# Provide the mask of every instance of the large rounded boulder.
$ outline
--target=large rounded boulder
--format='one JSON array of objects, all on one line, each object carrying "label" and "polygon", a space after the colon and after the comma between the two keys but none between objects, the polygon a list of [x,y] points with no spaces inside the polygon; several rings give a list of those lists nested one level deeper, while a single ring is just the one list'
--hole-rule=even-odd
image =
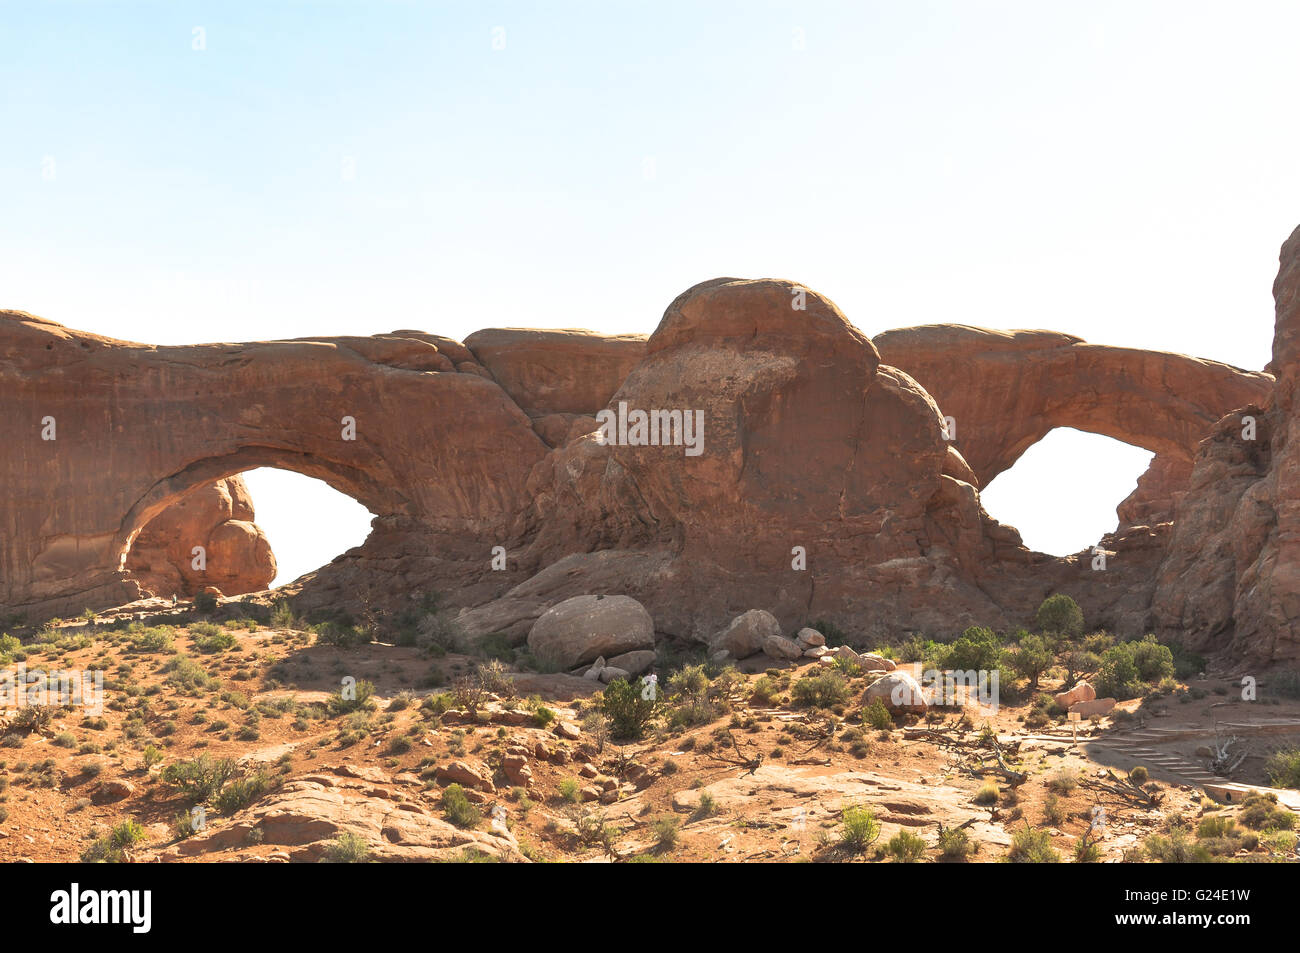
[{"label": "large rounded boulder", "polygon": [[654,650],[654,625],[651,616],[639,602],[628,596],[583,595],[567,599],[550,608],[538,618],[529,632],[527,643],[534,657],[541,663],[560,669],[570,669],[602,657],[608,658],[639,650]]}]

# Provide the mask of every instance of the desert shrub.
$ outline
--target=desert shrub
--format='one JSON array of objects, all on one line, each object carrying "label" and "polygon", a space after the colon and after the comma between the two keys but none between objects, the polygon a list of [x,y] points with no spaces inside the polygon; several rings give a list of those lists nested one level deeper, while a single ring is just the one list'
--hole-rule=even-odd
[{"label": "desert shrub", "polygon": [[685,666],[669,675],[667,683],[668,698],[672,706],[670,721],[674,727],[687,727],[710,722],[720,714],[710,693],[711,681],[703,663]]},{"label": "desert shrub", "polygon": [[1081,839],[1075,842],[1073,852],[1075,863],[1096,863],[1100,861],[1101,856],[1100,845],[1095,842],[1089,842],[1083,839]]},{"label": "desert shrub", "polygon": [[179,689],[194,691],[211,688],[219,684],[219,680],[205,671],[199,664],[186,655],[178,654],[169,661],[163,669],[168,673],[167,681]]},{"label": "desert shrub", "polygon": [[1278,806],[1276,795],[1271,794],[1252,794],[1243,800],[1241,809],[1238,815],[1238,820],[1249,828],[1266,832],[1281,831],[1289,831],[1294,828],[1297,815]]},{"label": "desert shrub", "polygon": [[575,778],[570,777],[561,779],[557,786],[557,792],[562,800],[571,803],[578,803],[581,798],[581,787],[579,782]]},{"label": "desert shrub", "polygon": [[9,720],[9,728],[15,733],[27,733],[42,732],[48,728],[53,718],[55,708],[45,705],[22,705]]},{"label": "desert shrub", "polygon": [[754,682],[751,692],[751,700],[759,705],[769,705],[779,693],[776,681],[765,674]]},{"label": "desert shrub", "polygon": [[667,851],[676,847],[679,841],[679,834],[680,822],[677,817],[669,815],[655,821],[651,826],[652,832],[655,838],[656,846],[661,850]]},{"label": "desert shrub", "polygon": [[[238,639],[234,634],[212,626],[218,630],[214,633],[202,634],[194,637],[194,644],[202,653],[213,654],[229,650],[238,644]],[[191,632],[196,628],[191,625]]]},{"label": "desert shrub", "polygon": [[0,636],[0,660],[2,660],[7,664],[11,660],[13,655],[21,650],[21,644],[20,640],[6,633]]},{"label": "desert shrub", "polygon": [[1066,813],[1056,794],[1049,794],[1043,801],[1043,822],[1058,827],[1065,823]]},{"label": "desert shrub", "polygon": [[455,651],[465,643],[466,637],[463,629],[448,610],[441,610],[428,613],[417,623],[415,643],[419,648],[433,655],[442,655],[449,651]]},{"label": "desert shrub", "polygon": [[1016,647],[1006,652],[1004,656],[1009,667],[1018,676],[1029,680],[1030,691],[1037,689],[1039,677],[1051,667],[1054,661],[1054,656],[1046,640],[1040,636],[1024,633],[1020,637]]},{"label": "desert shrub", "polygon": [[1293,789],[1300,788],[1300,748],[1292,748],[1275,751],[1266,762],[1265,767],[1273,786]]},{"label": "desert shrub", "polygon": [[311,626],[310,630],[315,634],[317,643],[344,649],[349,649],[368,644],[373,641],[373,633],[369,628],[334,620],[327,620]]},{"label": "desert shrub", "polygon": [[849,686],[843,676],[837,672],[822,672],[801,677],[794,685],[791,693],[794,704],[803,707],[828,707],[842,703],[848,698]]},{"label": "desert shrub", "polygon": [[205,590],[198,592],[194,598],[194,606],[197,611],[203,614],[210,614],[216,610],[218,603],[217,596]]},{"label": "desert shrub", "polygon": [[871,703],[864,707],[862,713],[862,723],[867,726],[876,730],[888,731],[894,727],[893,716],[880,698],[873,698]]},{"label": "desert shrub", "polygon": [[1234,835],[1236,823],[1232,818],[1225,815],[1217,815],[1203,818],[1198,825],[1196,835],[1198,839],[1229,837]]},{"label": "desert shrub", "polygon": [[1078,786],[1079,776],[1077,770],[1063,767],[1051,776],[1047,781],[1048,788],[1057,794],[1069,794]]},{"label": "desert shrub", "polygon": [[166,627],[151,627],[142,629],[132,635],[130,645],[134,651],[144,653],[158,653],[171,651],[173,647],[173,638],[171,630]]},{"label": "desert shrub", "polygon": [[525,701],[525,709],[531,714],[533,723],[536,727],[545,728],[554,722],[557,716],[555,711],[544,704],[540,696],[534,695]]},{"label": "desert shrub", "polygon": [[707,791],[701,791],[697,805],[691,816],[692,820],[696,820],[710,817],[718,811],[718,806],[715,799],[711,793]]},{"label": "desert shrub", "polygon": [[1174,663],[1172,653],[1168,647],[1158,643],[1153,636],[1149,635],[1140,641],[1118,643],[1103,653],[1101,666],[1099,670],[1097,691],[1100,697],[1110,696],[1121,700],[1140,696],[1150,690],[1151,686],[1174,675]]},{"label": "desert shrub", "polygon": [[1081,609],[1070,596],[1058,593],[1048,597],[1041,603],[1036,615],[1036,621],[1040,631],[1068,638],[1074,638],[1081,634],[1084,628],[1084,618]]},{"label": "desert shrub", "polygon": [[645,698],[639,685],[620,679],[609,684],[601,695],[600,706],[602,711],[610,720],[611,732],[614,738],[635,740],[642,737],[646,727],[656,713],[657,703],[653,698]]},{"label": "desert shrub", "polygon": [[216,809],[226,815],[235,813],[262,797],[273,785],[273,779],[260,769],[230,782],[216,795],[215,802]]},{"label": "desert shrub", "polygon": [[997,803],[1000,796],[1000,792],[998,786],[992,782],[985,782],[976,793],[974,797],[974,803],[985,806]]},{"label": "desert shrub", "polygon": [[1203,656],[1188,649],[1179,641],[1174,640],[1168,644],[1174,664],[1174,676],[1181,679],[1192,678],[1205,671],[1206,660]]},{"label": "desert shrub", "polygon": [[938,846],[941,858],[948,861],[964,860],[978,851],[978,844],[971,841],[966,831],[960,828],[945,828],[940,831],[938,838]]},{"label": "desert shrub", "polygon": [[1003,651],[1000,642],[993,630],[983,627],[973,626],[966,629],[960,637],[944,649],[936,651],[934,661],[939,669],[965,671],[971,670],[982,671],[990,671],[997,669]]},{"label": "desert shrub", "polygon": [[886,851],[896,862],[905,863],[915,863],[923,857],[926,846],[924,839],[905,830],[901,830],[887,842]]},{"label": "desert shrub", "polygon": [[61,732],[55,737],[53,742],[56,746],[66,748],[73,748],[77,744],[75,736],[70,732]]},{"label": "desert shrub", "polygon": [[287,601],[282,599],[276,602],[271,613],[270,620],[271,627],[277,629],[291,629],[297,627],[297,621],[294,614]]},{"label": "desert shrub", "polygon": [[1128,774],[1129,779],[1135,784],[1139,786],[1143,786],[1149,781],[1149,771],[1145,766],[1139,765],[1131,769]]},{"label": "desert shrub", "polygon": [[492,658],[477,665],[474,673],[483,690],[507,699],[516,697],[517,693],[514,682],[509,676],[508,669],[500,659]]},{"label": "desert shrub", "polygon": [[176,789],[187,798],[196,803],[204,803],[218,796],[236,772],[236,762],[232,759],[215,759],[205,753],[190,761],[176,762],[165,767],[159,776],[163,783]]},{"label": "desert shrub", "polygon": [[823,619],[818,619],[808,626],[825,637],[827,645],[839,645],[848,644],[848,638],[842,629],[833,622]]},{"label": "desert shrub", "polygon": [[461,786],[453,783],[444,790],[442,798],[442,809],[447,820],[458,827],[467,828],[474,828],[481,822],[482,816],[478,808],[469,800]]},{"label": "desert shrub", "polygon": [[1205,846],[1188,838],[1186,833],[1180,829],[1173,829],[1168,836],[1156,834],[1149,835],[1143,843],[1142,853],[1149,861],[1160,863],[1205,863],[1211,861],[1211,853]]},{"label": "desert shrub", "polygon": [[344,832],[326,846],[320,862],[329,863],[365,863],[369,861],[370,850],[365,840],[359,836],[350,832]]},{"label": "desert shrub", "polygon": [[125,858],[124,853],[126,849],[144,840],[146,835],[143,827],[136,821],[129,819],[116,824],[108,834],[92,843],[82,854],[80,859],[84,863],[121,863]]},{"label": "desert shrub", "polygon": [[360,711],[367,711],[376,707],[373,699],[375,688],[374,683],[363,679],[349,687],[341,686],[339,690],[329,698],[327,705],[329,712],[334,716]]},{"label": "desert shrub", "polygon": [[849,807],[843,811],[842,822],[839,840],[840,845],[843,849],[855,853],[865,852],[880,836],[880,825],[871,812],[865,808]]},{"label": "desert shrub", "polygon": [[1027,826],[1013,833],[1011,847],[1007,855],[1007,861],[1014,863],[1060,863],[1061,857],[1052,845],[1050,832],[1043,830],[1037,830]]}]

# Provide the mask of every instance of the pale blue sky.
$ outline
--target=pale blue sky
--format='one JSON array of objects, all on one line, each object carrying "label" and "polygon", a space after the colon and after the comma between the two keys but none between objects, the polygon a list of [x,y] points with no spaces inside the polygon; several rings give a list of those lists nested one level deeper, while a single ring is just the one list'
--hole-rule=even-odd
[{"label": "pale blue sky", "polygon": [[[1182,351],[1258,369],[1268,360],[1277,247],[1300,220],[1300,124],[1295,123],[1300,6],[1292,3],[670,3],[0,3],[0,303],[111,336],[166,344],[422,328],[458,338],[487,325],[580,326],[607,332],[652,331],[666,303],[688,285],[718,275],[791,277],[829,295],[864,332],[933,321],[1067,330],[1097,342]],[[1146,455],[1065,434],[1074,451],[1036,474],[1029,459],[993,484],[986,505],[1047,551],[1077,551],[1109,528]],[[287,519],[302,540],[271,539],[300,572],[356,541],[357,522],[341,516],[317,530],[310,514]],[[299,496],[268,487],[254,496],[264,513]]]}]

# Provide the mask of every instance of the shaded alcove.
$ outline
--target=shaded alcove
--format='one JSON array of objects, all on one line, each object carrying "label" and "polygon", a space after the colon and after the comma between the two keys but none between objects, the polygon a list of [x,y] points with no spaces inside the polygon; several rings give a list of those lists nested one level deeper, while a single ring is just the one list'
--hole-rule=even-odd
[{"label": "shaded alcove", "polygon": [[1026,450],[1011,468],[998,475],[981,491],[982,504],[990,516],[1019,530],[1025,545],[1032,550],[1058,556],[1069,555],[1091,547],[1117,526],[1116,508],[1132,491],[1152,460],[1153,452],[1109,437],[1068,428],[1056,428]]}]

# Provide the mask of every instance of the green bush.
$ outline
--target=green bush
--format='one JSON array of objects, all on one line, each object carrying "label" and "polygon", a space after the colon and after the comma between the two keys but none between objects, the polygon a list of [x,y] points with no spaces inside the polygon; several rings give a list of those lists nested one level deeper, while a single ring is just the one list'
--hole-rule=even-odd
[{"label": "green bush", "polygon": [[923,857],[926,846],[924,839],[905,830],[901,830],[887,842],[886,851],[896,862],[905,863],[915,863]]},{"label": "green bush", "polygon": [[1172,678],[1175,670],[1172,652],[1168,647],[1158,643],[1153,635],[1149,635],[1139,641],[1117,643],[1103,653],[1101,666],[1098,675],[1098,695],[1104,697],[1114,697],[1121,700],[1137,697],[1149,691],[1154,684],[1166,678]]},{"label": "green bush", "polygon": [[178,688],[193,691],[212,688],[219,684],[219,680],[205,671],[197,662],[185,655],[176,655],[164,666],[164,671],[168,673],[167,681]]},{"label": "green bush", "polygon": [[173,647],[173,639],[171,630],[166,627],[153,627],[143,629],[133,634],[131,640],[131,647],[134,651],[144,653],[158,653],[171,651]]},{"label": "green bush", "polygon": [[936,651],[934,660],[938,668],[947,670],[966,671],[991,671],[997,669],[1002,653],[1002,649],[999,639],[991,629],[972,625],[960,637],[944,649]]},{"label": "green bush", "polygon": [[1268,794],[1252,794],[1243,800],[1241,809],[1237,819],[1248,828],[1268,833],[1276,831],[1289,831],[1294,828],[1297,815],[1278,806],[1276,794]]},{"label": "green bush", "polygon": [[893,716],[880,698],[875,698],[862,710],[862,724],[877,730],[890,730],[894,728]]},{"label": "green bush", "polygon": [[1046,640],[1040,636],[1024,633],[1020,638],[1017,646],[1006,653],[1006,659],[1009,666],[1017,676],[1028,679],[1030,690],[1037,690],[1039,677],[1050,668],[1054,661],[1054,656]]},{"label": "green bush", "polygon": [[344,832],[326,846],[321,862],[326,863],[365,863],[369,861],[370,850],[365,840],[357,835],[350,832]]},{"label": "green bush", "polygon": [[1153,834],[1147,837],[1142,850],[1143,855],[1152,862],[1165,863],[1207,863],[1213,858],[1207,846],[1189,839],[1183,830],[1175,829],[1167,836]]},{"label": "green bush", "polygon": [[[198,635],[194,637],[194,644],[202,652],[208,654],[223,652],[235,647],[238,643],[237,637],[232,633],[218,629],[215,633]],[[191,633],[195,627],[191,625]]]},{"label": "green bush", "polygon": [[1293,789],[1300,788],[1300,748],[1290,748],[1274,752],[1268,759],[1265,766],[1273,786]]},{"label": "green bush", "polygon": [[262,797],[273,785],[272,778],[262,771],[258,770],[241,778],[229,782],[216,796],[215,805],[219,812],[228,815],[235,813]]},{"label": "green bush", "polygon": [[373,683],[364,679],[357,682],[352,686],[351,697],[345,696],[343,687],[328,699],[328,709],[332,715],[336,716],[362,710],[368,710],[374,707],[373,697],[375,692],[375,687]]},{"label": "green bush", "polygon": [[795,705],[803,707],[829,707],[846,702],[849,692],[849,686],[843,676],[837,672],[822,672],[801,677],[792,688],[792,699]]},{"label": "green bush", "polygon": [[120,863],[125,859],[124,850],[144,840],[146,835],[143,827],[136,820],[128,819],[114,826],[108,834],[92,843],[82,854],[80,859],[84,863]]},{"label": "green bush", "polygon": [[602,712],[610,719],[611,731],[614,738],[636,740],[642,737],[646,727],[656,713],[657,703],[654,699],[644,698],[641,687],[619,678],[608,685],[601,695],[600,705]]},{"label": "green bush", "polygon": [[1036,621],[1040,631],[1069,639],[1079,636],[1084,628],[1084,616],[1079,606],[1070,596],[1063,594],[1054,594],[1043,601],[1037,611]]},{"label": "green bush", "polygon": [[949,861],[964,860],[978,850],[978,845],[971,841],[966,831],[960,828],[945,828],[940,831],[938,839],[938,846],[941,858]]},{"label": "green bush", "polygon": [[453,824],[462,828],[474,828],[481,822],[482,816],[478,808],[470,802],[462,787],[458,784],[453,783],[444,790],[442,798],[442,807],[445,817]]},{"label": "green bush", "polygon": [[880,825],[871,812],[865,808],[849,807],[844,810],[840,835],[840,847],[855,854],[865,852],[880,836]]},{"label": "green bush", "polygon": [[1011,847],[1007,857],[1008,861],[1014,863],[1059,863],[1061,859],[1060,855],[1052,846],[1050,832],[1043,830],[1037,830],[1027,827],[1013,833]]},{"label": "green bush", "polygon": [[215,759],[205,753],[190,761],[177,762],[166,766],[162,771],[160,777],[163,783],[177,789],[183,795],[196,803],[205,803],[218,795],[236,773],[236,762],[229,758]]}]

